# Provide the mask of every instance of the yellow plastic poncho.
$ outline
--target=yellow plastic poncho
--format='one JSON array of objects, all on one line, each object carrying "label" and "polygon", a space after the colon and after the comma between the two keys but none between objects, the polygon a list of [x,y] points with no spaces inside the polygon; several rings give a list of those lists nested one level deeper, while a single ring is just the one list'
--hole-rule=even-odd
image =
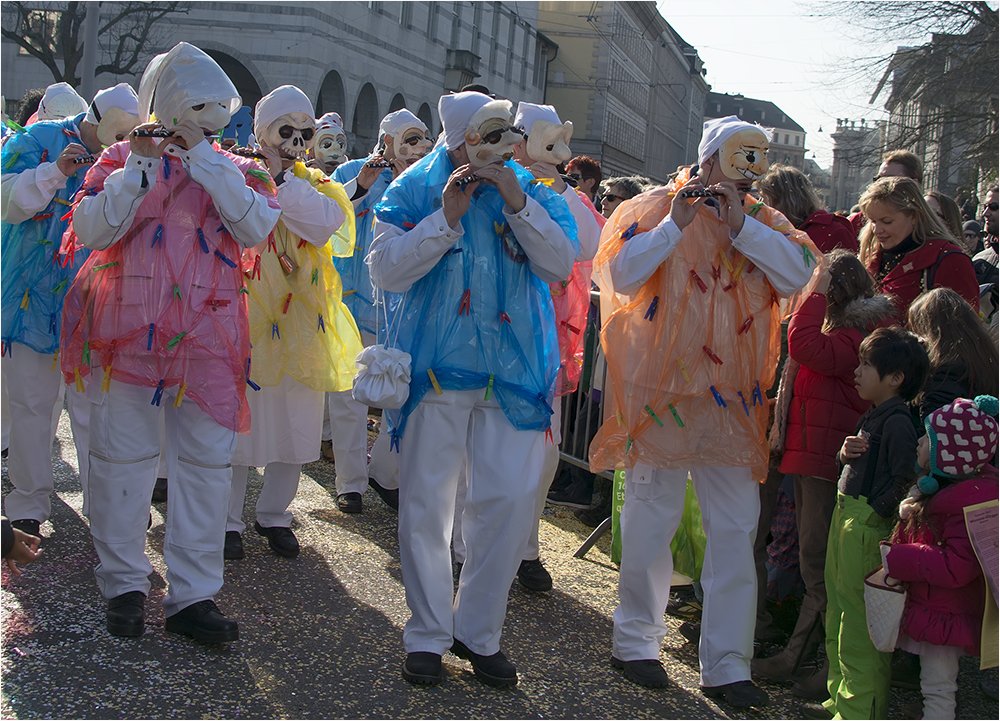
[{"label": "yellow plastic poncho", "polygon": [[[702,207],[673,252],[632,297],[615,293],[609,266],[629,236],[653,229],[667,216],[676,187],[688,180],[683,171],[673,184],[646,193],[622,205],[605,226],[594,266],[595,281],[600,285],[603,326],[600,340],[609,366],[604,424],[591,444],[589,455],[592,470],[630,468],[639,463],[662,468],[683,468],[710,466],[749,467],[760,481],[766,476],[768,454],[765,440],[769,411],[763,392],[772,385],[780,350],[780,299],[765,275],[732,246],[728,228],[710,208]],[[797,230],[779,213],[747,196],[745,211],[803,248],[803,262],[817,267],[823,256],[805,233]],[[793,297],[787,312],[816,285],[815,271],[809,283]]]},{"label": "yellow plastic poncho", "polygon": [[[332,261],[332,256],[343,257],[353,254],[355,238],[354,209],[341,184],[332,181],[323,173],[297,162],[292,171],[296,177],[306,179],[319,192],[337,202],[345,216],[345,222],[325,245],[317,246],[301,239],[279,221],[267,243],[244,252],[243,264],[248,280],[251,361],[248,378],[252,385],[276,387],[285,373],[306,386],[316,391],[343,391],[351,388],[355,371],[354,361],[362,349],[360,334],[353,318],[342,301],[342,283]],[[287,254],[298,267],[288,276],[279,263],[280,254]]]}]

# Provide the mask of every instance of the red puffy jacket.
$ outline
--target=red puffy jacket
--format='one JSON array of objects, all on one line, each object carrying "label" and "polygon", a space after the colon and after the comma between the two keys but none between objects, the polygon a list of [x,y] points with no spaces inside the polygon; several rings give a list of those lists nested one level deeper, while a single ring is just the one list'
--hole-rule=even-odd
[{"label": "red puffy jacket", "polygon": [[845,218],[828,212],[824,210],[818,210],[808,216],[804,222],[799,226],[799,230],[806,232],[821,251],[825,254],[837,248],[841,248],[857,255],[859,248],[858,237],[851,222]]},{"label": "red puffy jacket", "polygon": [[795,378],[793,395],[788,410],[783,456],[779,468],[781,472],[819,477],[835,482],[839,475],[836,457],[845,437],[855,432],[858,420],[871,403],[860,398],[855,387],[854,373],[859,363],[858,349],[867,332],[889,319],[894,309],[889,299],[882,297],[853,301],[845,310],[845,326],[826,334],[822,332],[827,303],[824,294],[812,293],[791,317],[788,328],[788,347],[790,357],[801,364]]},{"label": "red puffy jacket", "polygon": [[[953,242],[941,239],[931,239],[906,254],[903,259],[882,281],[877,291],[891,297],[897,309],[897,321],[905,324],[909,307],[916,298],[926,290],[939,287],[947,287],[953,289],[978,311],[979,305],[979,286],[970,258]],[[879,247],[867,268],[874,278],[880,266],[882,253]],[[932,276],[930,286],[926,287],[925,276]]]},{"label": "red puffy jacket", "polygon": [[937,645],[961,647],[971,655],[979,656],[985,598],[985,586],[983,574],[970,542],[963,511],[964,507],[998,499],[998,473],[996,467],[986,466],[978,478],[953,483],[934,494],[924,509],[925,525],[910,533],[903,532],[895,539],[887,557],[887,572],[894,578],[907,582],[908,594],[900,631],[916,641],[925,641]]}]

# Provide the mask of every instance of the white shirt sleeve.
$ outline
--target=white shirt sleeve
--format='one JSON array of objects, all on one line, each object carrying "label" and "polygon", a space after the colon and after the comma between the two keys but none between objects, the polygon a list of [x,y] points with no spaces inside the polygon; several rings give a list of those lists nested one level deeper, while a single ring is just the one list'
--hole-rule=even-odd
[{"label": "white shirt sleeve", "polygon": [[190,150],[182,151],[179,155],[188,174],[211,196],[224,224],[236,241],[243,247],[252,247],[265,240],[276,224],[281,213],[280,209],[271,208],[265,198],[247,186],[244,174],[228,157],[218,152],[206,141],[202,141]]},{"label": "white shirt sleeve", "polygon": [[[68,177],[62,174],[55,162],[45,162],[34,168],[17,173],[5,172],[0,179],[0,199],[2,206],[0,217],[3,221],[12,224],[19,224],[29,219],[47,207],[54,197],[57,191],[65,187]],[[86,168],[81,168],[80,172],[86,172]]]},{"label": "white shirt sleeve", "polygon": [[661,223],[648,232],[636,234],[625,242],[610,264],[610,270],[615,292],[627,295],[634,294],[671,254],[683,237],[683,232],[668,214]]},{"label": "white shirt sleeve", "polygon": [[751,216],[746,216],[743,228],[733,241],[734,247],[762,270],[769,281],[779,294],[786,297],[803,287],[809,280],[815,267],[815,262],[806,264],[802,246],[788,239],[781,233],[765,225]]},{"label": "white shirt sleeve", "polygon": [[323,246],[343,224],[345,220],[344,214],[336,200],[325,195],[314,188],[309,181],[286,172],[284,181],[277,189],[277,199],[281,209],[281,220],[289,231],[314,245]]},{"label": "white shirt sleeve", "polygon": [[578,227],[578,238],[580,245],[580,254],[576,257],[576,262],[592,260],[597,253],[602,229],[590,209],[583,203],[575,189],[567,184],[566,190],[561,194],[566,201]]},{"label": "white shirt sleeve", "polygon": [[406,230],[375,218],[374,235],[366,262],[370,267],[371,281],[378,287],[390,292],[403,293],[430,271],[450,248],[463,237],[464,232],[460,225],[457,231],[448,225],[443,209],[439,209],[422,220],[412,229]]},{"label": "white shirt sleeve", "polygon": [[505,205],[503,213],[517,240],[527,256],[532,271],[545,283],[559,282],[568,278],[572,272],[574,261],[580,253],[578,249],[569,238],[538,202],[525,194],[526,206],[518,213],[510,213]]},{"label": "white shirt sleeve", "polygon": [[[143,198],[155,185],[160,158],[150,158],[130,153],[123,168],[115,170],[105,180],[103,190],[96,194],[82,199],[73,214],[73,228],[80,242],[86,247],[97,250],[106,249],[125,235],[131,226]],[[143,177],[147,180],[143,188]]]}]

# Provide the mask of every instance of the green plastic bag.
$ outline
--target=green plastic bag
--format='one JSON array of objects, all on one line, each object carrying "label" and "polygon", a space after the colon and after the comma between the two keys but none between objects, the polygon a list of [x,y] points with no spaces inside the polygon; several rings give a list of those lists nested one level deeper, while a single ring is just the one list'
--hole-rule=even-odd
[{"label": "green plastic bag", "polygon": [[[683,575],[695,580],[700,579],[706,544],[706,538],[703,528],[700,510],[690,477],[686,485],[683,516],[671,544],[671,549],[674,565],[674,573]],[[615,471],[612,506],[612,531],[611,558],[614,563],[621,564],[621,535],[620,516],[624,500],[625,475],[623,470]]]}]

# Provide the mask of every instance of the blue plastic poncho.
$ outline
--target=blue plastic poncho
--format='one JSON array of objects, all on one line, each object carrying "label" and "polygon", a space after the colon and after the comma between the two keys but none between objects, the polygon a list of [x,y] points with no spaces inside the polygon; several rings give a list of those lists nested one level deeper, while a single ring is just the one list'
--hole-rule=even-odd
[{"label": "blue plastic poncho", "polygon": [[[368,267],[365,261],[373,238],[374,218],[373,208],[381,199],[392,180],[392,169],[386,169],[377,178],[362,201],[356,205],[356,241],[353,255],[346,257],[334,257],[334,263],[343,283],[343,303],[347,306],[360,329],[374,335],[378,324],[373,297],[373,291]],[[371,157],[349,161],[338,166],[332,176],[335,181],[344,184],[357,177],[363,166]]]},{"label": "blue plastic poncho", "polygon": [[[63,303],[70,284],[91,251],[84,249],[76,252],[65,267],[59,253],[62,237],[69,221],[62,219],[70,209],[71,200],[81,185],[90,166],[81,164],[78,170],[55,195],[46,208],[30,219],[18,224],[2,223],[2,326],[0,337],[4,344],[4,352],[11,353],[10,343],[21,343],[42,354],[54,353],[58,349]],[[3,173],[18,173],[33,169],[45,162],[54,162],[69,143],[83,143],[77,132],[85,114],[76,117],[35,123],[23,132],[13,132],[3,145],[0,161]]]},{"label": "blue plastic poncho", "polygon": [[[410,395],[402,410],[387,412],[394,442],[403,435],[407,418],[435,382],[443,390],[486,389],[485,398],[494,397],[515,429],[544,431],[550,427],[554,387],[560,361],[550,287],[532,272],[525,256],[503,214],[504,202],[496,188],[483,184],[474,192],[470,206],[462,221],[464,236],[442,257],[434,268],[401,296],[387,294],[388,342],[412,356]],[[379,220],[408,230],[442,206],[441,195],[454,166],[442,145],[392,182],[375,211]],[[536,200],[572,241],[578,253],[577,226],[564,200],[514,162],[508,162],[526,194]]]}]

